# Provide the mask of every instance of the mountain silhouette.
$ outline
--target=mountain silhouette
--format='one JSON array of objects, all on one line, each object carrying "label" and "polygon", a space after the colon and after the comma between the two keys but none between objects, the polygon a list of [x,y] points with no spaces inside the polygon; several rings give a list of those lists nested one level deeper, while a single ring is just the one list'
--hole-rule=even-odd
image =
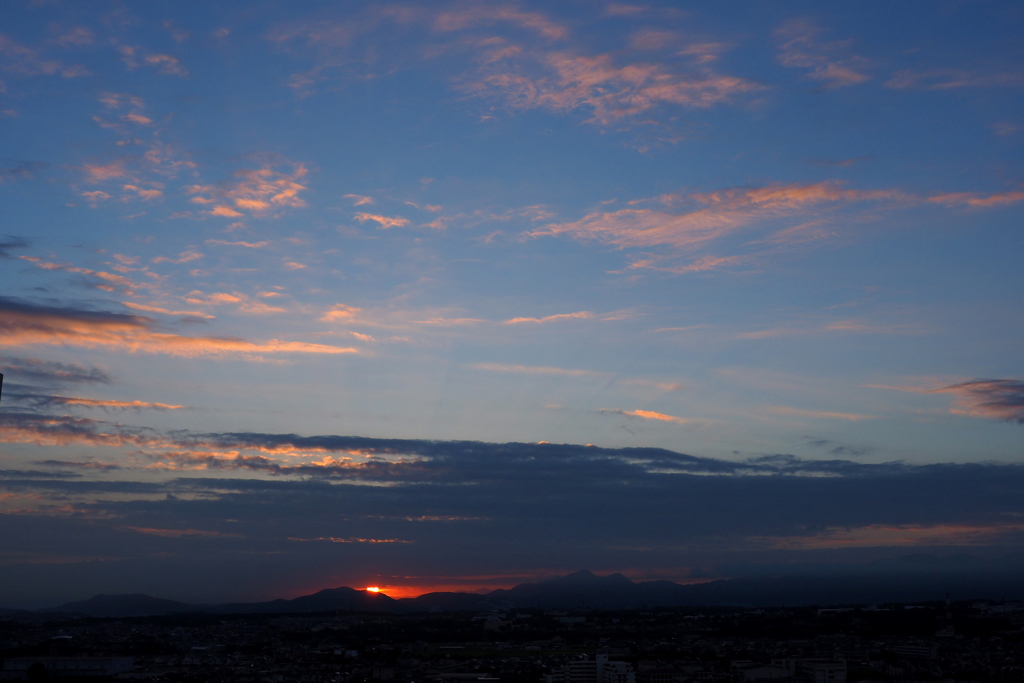
[{"label": "mountain silhouette", "polygon": [[234,614],[272,614],[342,612],[396,613],[478,611],[519,608],[562,609],[642,609],[671,607],[727,605],[751,607],[928,601],[941,599],[948,593],[957,600],[1024,595],[1024,575],[1016,572],[1003,574],[965,573],[924,576],[918,574],[850,576],[800,576],[727,579],[684,585],[668,581],[635,582],[618,573],[601,576],[582,570],[571,574],[482,594],[446,592],[428,593],[415,598],[394,599],[385,594],[344,587],[325,589],[309,595],[263,602],[195,605],[143,595],[98,595],[88,600],[73,602],[43,611],[102,617],[146,616],[181,613]]}]

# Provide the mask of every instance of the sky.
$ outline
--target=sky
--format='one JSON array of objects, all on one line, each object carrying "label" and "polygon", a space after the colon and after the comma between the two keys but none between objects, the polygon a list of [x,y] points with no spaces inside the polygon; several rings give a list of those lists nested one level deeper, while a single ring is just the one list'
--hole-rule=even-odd
[{"label": "sky", "polygon": [[0,27],[0,493],[0,606],[44,606],[101,593],[142,593],[195,602],[291,597],[333,586],[378,586],[396,598],[434,590],[490,590],[582,569],[681,582],[806,572],[921,572],[1024,564],[1024,267],[1024,7],[1017,1],[805,2],[251,2],[10,0]]}]

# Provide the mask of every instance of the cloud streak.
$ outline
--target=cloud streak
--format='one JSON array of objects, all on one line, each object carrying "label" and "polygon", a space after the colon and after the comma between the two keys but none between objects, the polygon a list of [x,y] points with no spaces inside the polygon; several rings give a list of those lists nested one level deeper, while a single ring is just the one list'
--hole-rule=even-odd
[{"label": "cloud streak", "polygon": [[314,354],[348,354],[359,353],[359,349],[274,339],[263,342],[252,342],[232,337],[192,337],[155,331],[153,320],[147,317],[76,308],[39,305],[8,298],[0,298],[0,346],[23,346],[39,344],[102,348],[190,357],[229,355],[240,356],[256,360],[267,354],[309,353]]},{"label": "cloud streak", "polygon": [[931,393],[951,393],[958,397],[959,401],[953,412],[971,416],[991,418],[1024,425],[1024,381],[1009,379],[976,379],[935,390]]}]

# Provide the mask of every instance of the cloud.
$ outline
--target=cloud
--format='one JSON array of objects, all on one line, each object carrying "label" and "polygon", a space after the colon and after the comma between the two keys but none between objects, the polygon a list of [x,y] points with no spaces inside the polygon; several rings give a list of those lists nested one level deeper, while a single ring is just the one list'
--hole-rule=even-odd
[{"label": "cloud", "polygon": [[638,117],[662,106],[702,109],[728,102],[740,95],[761,90],[762,86],[738,77],[717,74],[704,68],[689,72],[677,72],[660,63],[630,63],[620,66],[611,54],[585,56],[564,52],[506,51],[500,55],[494,55],[476,77],[462,82],[461,89],[472,96],[497,97],[513,110],[545,109],[558,113],[568,113],[585,107],[591,115],[586,122],[607,126]]},{"label": "cloud", "polygon": [[[0,184],[29,179],[33,177],[38,170],[42,169],[45,165],[41,162],[23,161],[17,161],[9,160],[3,160],[5,164],[13,164],[0,168]],[[2,86],[0,86],[0,91],[2,91]]]},{"label": "cloud", "polygon": [[9,397],[20,402],[36,407],[63,406],[75,406],[89,408],[114,409],[134,409],[177,410],[185,407],[180,405],[138,401],[126,401],[103,399],[96,399],[18,392],[9,393]]},{"label": "cloud", "polygon": [[831,419],[838,419],[854,421],[858,421],[870,419],[878,419],[878,416],[849,413],[822,411],[803,409],[785,406],[771,406],[765,409],[770,413],[780,415],[803,417]]},{"label": "cloud", "polygon": [[93,44],[95,37],[94,32],[89,28],[85,26],[74,26],[53,40],[55,43],[63,47],[81,47]]},{"label": "cloud", "polygon": [[378,227],[384,229],[395,227],[402,227],[406,226],[411,222],[407,219],[399,217],[390,217],[361,212],[354,214],[354,219],[362,223],[369,221],[378,223]]},{"label": "cloud", "polygon": [[930,70],[904,69],[894,73],[891,79],[885,83],[886,87],[898,90],[946,90],[964,88],[1019,87],[1024,85],[1024,75],[1019,72],[983,72],[965,69],[934,69]]},{"label": "cloud", "polygon": [[254,243],[242,241],[228,241],[216,239],[209,239],[204,242],[208,244],[226,246],[239,246],[256,249],[265,247],[269,245],[270,241],[263,241]]},{"label": "cloud", "polygon": [[931,393],[953,393],[960,400],[952,412],[971,416],[992,418],[1024,425],[1024,381],[1008,379],[977,379],[933,390]]},{"label": "cloud", "polygon": [[509,364],[489,363],[474,363],[469,365],[471,369],[493,372],[550,375],[581,376],[591,376],[605,374],[596,371],[579,369],[571,369],[543,366],[529,366]]},{"label": "cloud", "polygon": [[143,66],[155,68],[159,74],[186,77],[190,74],[176,57],[166,54],[145,52],[142,48],[128,45],[120,45],[117,49],[125,66],[131,71]]},{"label": "cloud", "polygon": [[234,180],[217,185],[192,185],[185,188],[186,194],[191,195],[191,202],[202,205],[214,205],[206,213],[213,216],[236,218],[246,212],[254,216],[265,216],[278,209],[306,207],[306,201],[299,195],[308,188],[300,182],[310,173],[303,164],[288,162],[268,163],[257,169],[245,169],[234,172]]},{"label": "cloud", "polygon": [[930,197],[926,201],[951,206],[964,205],[979,208],[988,208],[1002,206],[1024,201],[1024,191],[1012,191],[1008,192],[996,193],[985,196],[978,193],[963,192],[942,194]]},{"label": "cloud", "polygon": [[294,542],[319,542],[342,543],[377,544],[390,544],[394,543],[401,544],[405,544],[414,543],[415,541],[391,538],[385,539],[350,537],[345,538],[332,536],[332,537],[303,538],[289,537],[287,540]]},{"label": "cloud", "polygon": [[342,304],[335,304],[318,319],[322,322],[347,322],[354,321],[358,316],[362,309],[355,307]]},{"label": "cloud", "polygon": [[841,41],[828,43],[819,41],[821,29],[809,21],[801,19],[794,19],[786,22],[774,32],[779,45],[778,61],[785,67],[811,69],[808,78],[824,81],[827,87],[841,87],[859,84],[871,79],[863,72],[869,64],[867,60],[856,55],[840,56],[847,52],[851,41]]},{"label": "cloud", "polygon": [[0,69],[11,74],[28,77],[42,75],[59,75],[65,78],[72,78],[88,75],[88,71],[79,65],[66,64],[57,60],[45,58],[40,50],[22,45],[6,35],[0,33]]},{"label": "cloud", "polygon": [[148,305],[125,301],[122,305],[135,310],[174,316],[183,316],[202,319],[214,319],[215,316],[196,311],[176,310],[169,309],[153,305]]},{"label": "cloud", "polygon": [[[239,312],[260,315],[264,315],[288,312],[285,308],[272,306],[261,301],[254,300],[246,294],[238,292],[231,293],[223,292],[217,292],[206,294],[194,289],[186,295],[185,300],[188,303],[202,305],[236,305]],[[260,298],[269,298],[264,295]]]},{"label": "cloud", "polygon": [[766,544],[771,548],[795,550],[885,547],[962,546],[985,546],[1005,536],[1018,536],[1024,529],[1024,524],[1003,524],[997,525],[963,525],[951,524],[929,525],[886,525],[876,524],[851,528],[831,527],[820,532],[805,536],[791,536],[775,538],[750,538],[753,542]]},{"label": "cloud", "polygon": [[679,424],[687,424],[693,422],[693,420],[652,411],[644,410],[600,409],[596,412],[604,414],[617,414],[627,417]]},{"label": "cloud", "polygon": [[240,534],[220,532],[219,531],[192,529],[170,529],[150,528],[130,526],[121,527],[121,528],[138,533],[163,537],[168,538],[180,538],[184,537],[193,538],[223,539],[224,538],[242,538]]},{"label": "cloud", "polygon": [[11,250],[27,248],[31,245],[23,238],[11,235],[6,235],[0,239],[0,259],[7,258],[13,258]]},{"label": "cloud", "polygon": [[[66,272],[81,276],[80,283],[88,287],[108,292],[120,291],[132,295],[140,285],[122,275],[64,264],[43,261],[37,257],[24,256],[18,257],[32,264],[38,268],[48,271],[57,271]],[[141,285],[142,288],[148,285]]]},{"label": "cloud", "polygon": [[352,200],[353,206],[358,206],[372,204],[374,203],[374,199],[372,197],[355,194],[345,194],[344,197]]},{"label": "cloud", "polygon": [[5,410],[0,412],[0,442],[13,443],[30,443],[43,446],[63,446],[71,444],[110,447],[150,445],[163,442],[154,431],[142,428],[132,428],[99,420],[25,411]]},{"label": "cloud", "polygon": [[180,253],[176,258],[163,256],[155,257],[150,260],[154,263],[166,263],[181,264],[200,259],[204,255],[193,250],[187,250]]},{"label": "cloud", "polygon": [[[526,234],[531,237],[564,235],[583,242],[593,241],[621,249],[662,247],[666,251],[633,259],[629,268],[644,268],[680,273],[700,272],[722,267],[742,264],[752,259],[752,255],[707,255],[685,265],[662,264],[663,260],[677,258],[685,253],[707,248],[715,242],[740,231],[768,228],[789,217],[813,211],[820,213],[860,202],[906,200],[905,194],[888,190],[850,190],[833,181],[808,184],[779,184],[756,188],[735,188],[706,193],[670,194],[647,200],[637,200],[629,204],[657,203],[669,208],[632,208],[594,211],[573,222],[547,224]],[[767,239],[748,242],[748,248],[760,244],[779,245],[804,243],[806,237],[790,228],[773,233]]]},{"label": "cloud", "polygon": [[565,27],[552,21],[540,13],[523,11],[510,4],[477,4],[464,6],[460,9],[443,12],[437,15],[433,22],[434,31],[445,32],[456,31],[478,26],[490,26],[500,22],[509,23],[535,32],[547,40],[558,40],[566,37],[568,32]]},{"label": "cloud", "polygon": [[[137,591],[136,572],[175,596],[179,576],[190,577],[204,567],[204,586],[221,601],[237,594],[240,571],[262,591],[280,590],[281,573],[310,572],[308,583],[356,585],[363,570],[403,576],[409,566],[427,567],[440,574],[482,576],[499,573],[511,558],[524,566],[685,567],[760,566],[767,561],[792,563],[817,558],[852,564],[890,555],[885,548],[927,549],[931,554],[969,544],[992,555],[1018,547],[1024,466],[1000,463],[919,465],[803,459],[784,454],[729,461],[652,448],[610,448],[578,444],[381,439],[339,435],[308,436],[253,432],[160,432],[95,421],[79,421],[0,412],[0,438],[40,438],[47,427],[52,441],[79,430],[81,444],[102,448],[106,462],[113,446],[130,449],[123,470],[91,470],[69,466],[70,472],[0,471],[0,495],[13,494],[20,514],[4,516],[10,553],[44,551],[57,560],[108,555],[133,569],[120,588]],[[61,574],[87,595],[98,585],[78,563]],[[239,534],[230,544],[211,544],[191,531]],[[369,540],[412,542],[387,544],[389,554],[366,556]],[[200,553],[178,553],[176,545],[190,542],[209,545]],[[272,568],[251,558],[265,555],[275,558]],[[30,584],[17,580],[19,595]]]},{"label": "cloud", "polygon": [[8,356],[0,356],[0,364],[9,381],[14,379],[49,385],[80,384],[108,384],[112,382],[111,376],[105,370],[76,363],[66,363],[42,359]]},{"label": "cloud", "polygon": [[121,160],[116,160],[105,165],[91,164],[83,164],[82,169],[85,173],[87,182],[97,183],[104,182],[108,180],[123,178],[129,175],[125,167],[125,162]]},{"label": "cloud", "polygon": [[507,320],[502,324],[542,323],[575,319],[592,319],[596,317],[594,314],[588,311],[581,311],[573,313],[558,314],[547,316],[541,318],[525,317],[518,317]]},{"label": "cloud", "polygon": [[316,354],[346,354],[359,353],[359,349],[274,339],[263,342],[252,342],[232,337],[191,337],[154,331],[152,319],[140,316],[77,308],[40,305],[0,296],[0,346],[23,346],[39,344],[118,349],[128,351],[192,357],[209,356],[239,356],[258,361],[265,354],[311,353]]}]

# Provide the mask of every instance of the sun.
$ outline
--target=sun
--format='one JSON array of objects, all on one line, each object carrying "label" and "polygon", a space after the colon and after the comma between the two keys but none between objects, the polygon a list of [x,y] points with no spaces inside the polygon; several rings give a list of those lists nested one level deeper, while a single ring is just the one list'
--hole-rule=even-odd
[{"label": "sun", "polygon": [[374,586],[370,586],[372,587],[367,587],[364,589],[368,592],[377,593],[381,591],[380,587]]}]

